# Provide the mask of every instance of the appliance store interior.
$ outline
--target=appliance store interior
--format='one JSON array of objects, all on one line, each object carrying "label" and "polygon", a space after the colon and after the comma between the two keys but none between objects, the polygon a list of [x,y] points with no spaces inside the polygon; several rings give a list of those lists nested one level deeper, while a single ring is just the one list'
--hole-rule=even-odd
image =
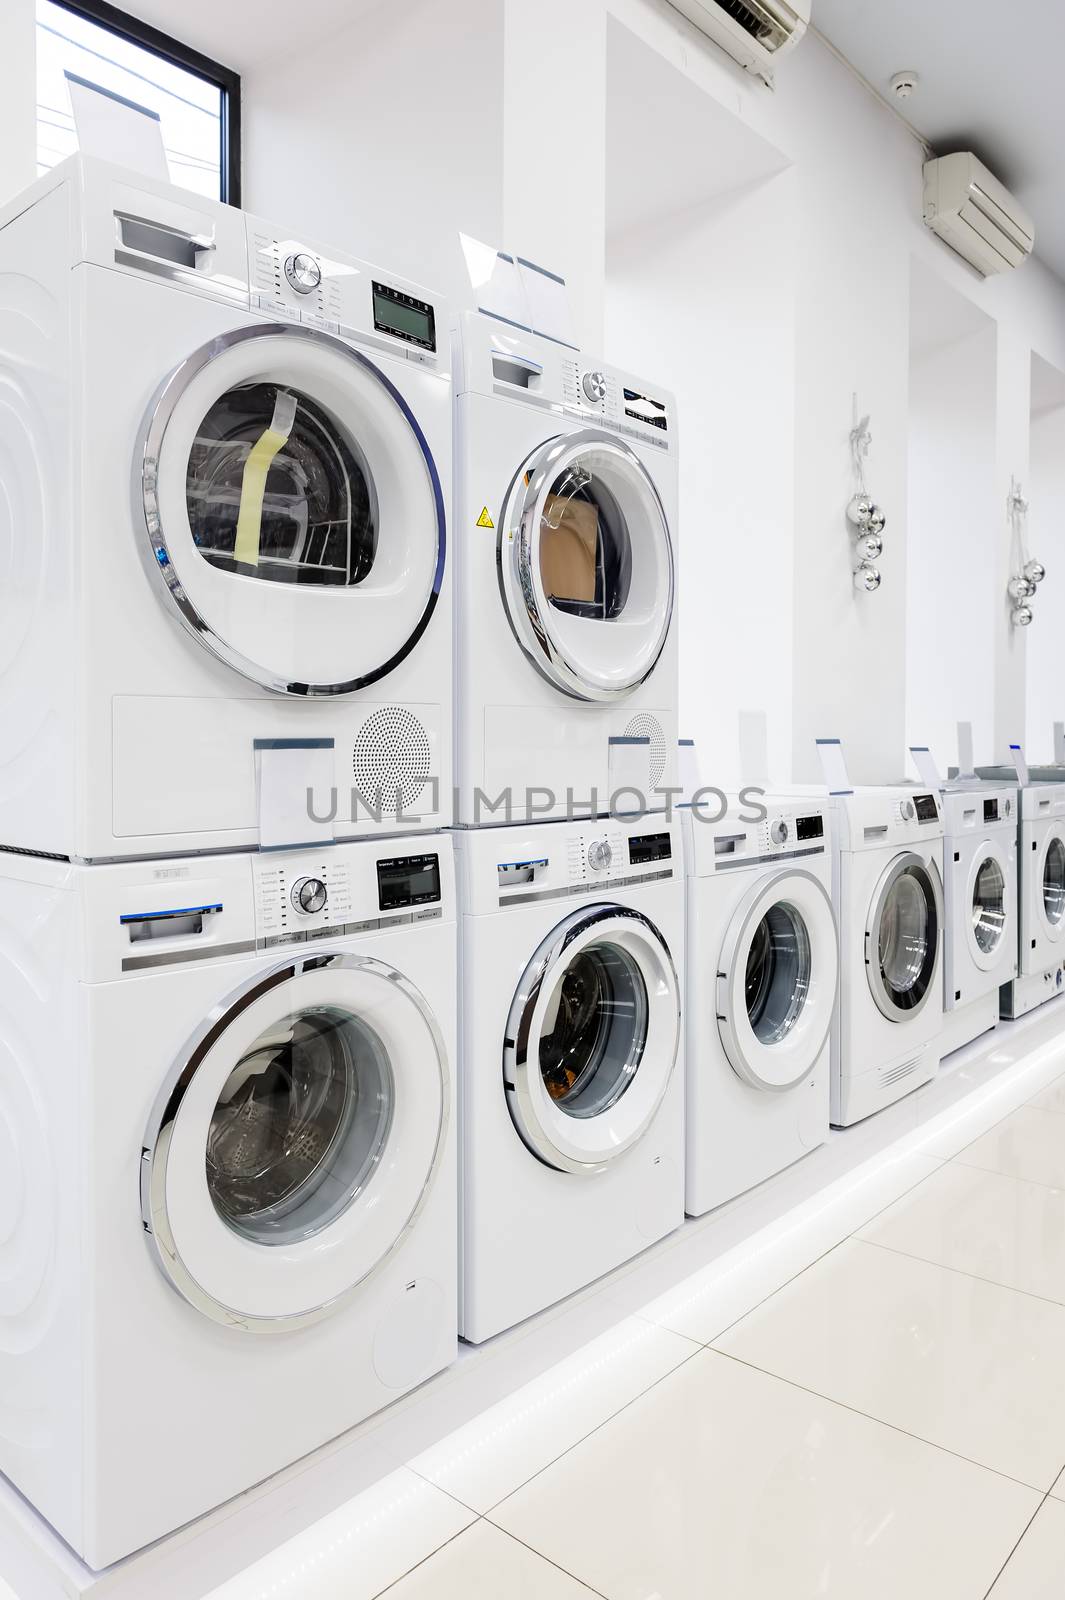
[{"label": "appliance store interior", "polygon": [[3,0],[0,37],[0,1600],[1058,1600],[1065,1591],[1065,387],[1065,10],[1045,0],[302,0]]}]

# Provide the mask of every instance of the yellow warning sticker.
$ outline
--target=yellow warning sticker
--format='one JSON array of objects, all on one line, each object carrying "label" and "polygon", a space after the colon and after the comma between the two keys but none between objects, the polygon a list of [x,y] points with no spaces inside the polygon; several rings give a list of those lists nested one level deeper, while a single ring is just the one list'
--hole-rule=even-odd
[{"label": "yellow warning sticker", "polygon": [[493,530],[495,525],[490,515],[487,505],[485,505],[476,523],[476,527]]}]

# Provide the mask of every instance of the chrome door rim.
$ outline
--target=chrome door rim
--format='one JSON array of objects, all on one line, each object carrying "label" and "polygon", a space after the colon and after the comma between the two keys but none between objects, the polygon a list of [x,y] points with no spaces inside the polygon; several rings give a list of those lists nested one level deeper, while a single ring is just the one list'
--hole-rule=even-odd
[{"label": "chrome door rim", "polygon": [[1033,883],[1033,890],[1036,895],[1041,926],[1044,937],[1052,943],[1059,943],[1065,935],[1065,914],[1055,923],[1047,914],[1045,889],[1047,860],[1053,844],[1058,841],[1065,849],[1065,829],[1055,825],[1050,827],[1042,848],[1039,853],[1039,868],[1036,882]]},{"label": "chrome door rim", "polygon": [[[675,563],[668,519],[658,489],[635,451],[622,441],[598,429],[586,429],[556,436],[528,457],[512,478],[499,519],[497,541],[497,571],[504,610],[518,645],[538,673],[557,689],[580,701],[609,704],[626,700],[652,676],[668,640],[675,606]],[[564,456],[588,449],[609,449],[642,477],[660,515],[669,571],[668,599],[665,618],[652,660],[638,677],[614,690],[587,683],[580,670],[559,645],[537,601],[533,557],[536,506],[557,476],[558,461]],[[513,613],[504,575],[504,561],[512,560],[524,610],[520,623]],[[516,528],[509,512],[514,495],[521,492],[521,509]],[[534,463],[528,485],[520,492],[518,487],[531,459]],[[507,546],[512,534],[514,550],[508,557]]]},{"label": "chrome door rim", "polygon": [[[257,975],[217,1004],[181,1050],[155,1102],[142,1143],[140,1178],[141,1221],[158,1267],[168,1282],[191,1306],[216,1323],[250,1332],[304,1327],[320,1320],[351,1298],[388,1261],[416,1223],[439,1173],[450,1116],[450,1073],[445,1043],[434,1013],[417,987],[399,971],[373,957],[329,951],[285,962]],[[262,996],[310,969],[366,971],[388,982],[418,1009],[435,1045],[441,1088],[441,1118],[431,1164],[417,1202],[388,1248],[340,1294],[302,1312],[277,1317],[250,1316],[208,1294],[183,1259],[171,1227],[166,1202],[166,1180],[173,1130],[188,1091],[205,1059],[238,1015]]]},{"label": "chrome door rim", "polygon": [[[963,910],[967,952],[970,960],[982,970],[989,972],[1002,963],[1004,952],[1008,946],[1011,920],[1016,913],[1010,902],[1010,874],[1006,853],[991,838],[985,838],[972,856],[970,872],[967,876],[967,900]],[[997,866],[1003,878],[1003,926],[999,938],[991,951],[984,951],[978,946],[972,921],[977,885],[981,869],[990,860]],[[1016,898],[1016,888],[1014,884],[1014,901]]]},{"label": "chrome door rim", "polygon": [[[411,653],[426,630],[438,602],[446,561],[446,513],[440,476],[425,434],[401,392],[375,363],[341,339],[315,329],[283,323],[264,323],[229,331],[208,342],[183,361],[158,387],[145,413],[133,459],[133,520],[143,528],[142,557],[154,583],[159,584],[186,630],[220,660],[254,684],[275,694],[311,698],[348,695],[392,673]],[[375,669],[350,680],[331,683],[300,683],[281,679],[233,647],[214,630],[189,597],[173,559],[159,511],[158,471],[166,430],[176,408],[194,378],[228,349],[246,340],[270,337],[297,338],[324,347],[359,365],[375,379],[400,410],[423,456],[433,497],[437,527],[436,563],[429,596],[420,618],[401,647]]]},{"label": "chrome door rim", "polygon": [[[507,1021],[503,1053],[503,1078],[509,1104],[511,1096],[518,1103],[510,1108],[519,1135],[546,1165],[564,1171],[589,1174],[603,1170],[609,1163],[639,1142],[656,1116],[671,1083],[680,1047],[680,989],[675,964],[664,936],[651,919],[635,909],[618,905],[599,905],[573,913],[549,934],[526,967],[511,1003]],[[539,1074],[539,1062],[530,1062],[527,1047],[530,1020],[548,975],[557,969],[567,949],[585,931],[612,923],[630,924],[638,929],[658,952],[673,979],[677,1003],[673,1050],[658,1092],[640,1128],[613,1148],[608,1161],[579,1161],[557,1147],[537,1116],[530,1085],[533,1073]]]},{"label": "chrome door rim", "polygon": [[[882,876],[871,905],[865,931],[865,955],[867,976],[871,992],[878,1008],[890,1022],[899,1023],[914,1019],[924,1010],[933,993],[935,967],[940,962],[943,930],[943,898],[938,874],[931,863],[918,853],[910,851],[895,857]],[[892,1001],[882,974],[879,956],[879,935],[882,916],[888,895],[896,882],[904,873],[918,867],[931,886],[933,908],[935,916],[935,951],[930,979],[920,1000],[913,1007],[901,1008]]]}]

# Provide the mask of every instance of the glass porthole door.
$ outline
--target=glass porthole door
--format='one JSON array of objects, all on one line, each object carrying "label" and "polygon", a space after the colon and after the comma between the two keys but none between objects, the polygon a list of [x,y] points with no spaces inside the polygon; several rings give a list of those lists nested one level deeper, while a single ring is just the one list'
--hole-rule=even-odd
[{"label": "glass porthole door", "polygon": [[969,913],[968,940],[971,957],[982,970],[989,970],[1000,962],[1013,912],[1007,863],[999,846],[986,840],[974,856],[968,881],[968,901]]},{"label": "glass porthole door", "polygon": [[382,677],[406,657],[426,627],[440,592],[445,554],[445,511],[439,475],[421,428],[403,397],[382,371],[343,341],[312,329],[270,325],[236,329],[189,357],[162,386],[148,411],[138,463],[147,559],[181,621],[203,645],[254,684],[279,693],[312,696],[349,693]]},{"label": "glass porthole door", "polygon": [[927,1004],[937,978],[943,922],[942,890],[938,874],[922,857],[909,851],[894,860],[883,875],[872,900],[865,935],[866,968],[871,991],[879,1009],[888,1020],[899,1021],[915,1016]]},{"label": "glass porthole door", "polygon": [[1049,937],[1056,942],[1065,932],[1065,839],[1060,833],[1050,833],[1042,858],[1041,883],[1041,902],[1045,929]]},{"label": "glass porthole door", "polygon": [[670,1082],[679,1044],[680,1017],[678,980],[669,951],[656,927],[638,912],[615,906],[597,906],[572,914],[549,935],[530,960],[511,1005],[503,1056],[503,1080],[515,1128],[533,1154],[559,1171],[598,1172],[637,1142],[649,1128]]},{"label": "glass porthole door", "polygon": [[592,429],[550,440],[526,461],[514,479],[499,526],[500,574],[503,599],[515,637],[533,666],[560,691],[580,700],[603,703],[622,700],[650,676],[664,647],[671,623],[674,601],[674,558],[666,513],[651,478],[635,452],[618,439]]},{"label": "glass porthole door", "polygon": [[809,873],[792,872],[753,886],[736,910],[727,932],[717,966],[716,1007],[719,1031],[727,1057],[737,1074],[755,1088],[780,1091],[793,1087],[811,1074],[828,1038],[838,978],[838,960],[835,924],[830,899],[822,884]]},{"label": "glass porthole door", "polygon": [[165,1275],[193,1306],[219,1323],[246,1328],[301,1325],[322,1315],[356,1289],[404,1237],[435,1178],[448,1116],[448,1065],[439,1029],[423,997],[403,976],[379,961],[349,954],[322,954],[279,966],[227,1000],[182,1054],[157,1103],[144,1143],[141,1193],[143,1221]]}]

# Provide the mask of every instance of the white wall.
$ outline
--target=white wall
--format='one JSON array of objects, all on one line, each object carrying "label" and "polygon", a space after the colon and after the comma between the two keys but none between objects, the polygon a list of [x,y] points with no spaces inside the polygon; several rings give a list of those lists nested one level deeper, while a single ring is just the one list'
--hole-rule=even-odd
[{"label": "white wall", "polygon": [[24,188],[36,175],[35,0],[4,0],[0,7],[0,205]]},{"label": "white wall", "polygon": [[1065,662],[1061,643],[1065,638],[1065,374],[1035,357],[1032,372],[1032,406],[1029,477],[1024,486],[1029,503],[1028,543],[1030,555],[1044,563],[1048,573],[1031,603],[1035,618],[1025,634],[1028,653],[1028,685],[1025,748],[1030,761],[1050,761],[1053,757],[1052,729],[1054,721],[1065,721]]},{"label": "white wall", "polygon": [[957,755],[956,723],[966,720],[973,725],[974,748],[989,758],[994,748],[995,654],[985,625],[1005,604],[1004,592],[997,586],[998,548],[1006,534],[1005,507],[995,497],[997,342],[995,322],[922,268],[911,277],[911,297],[907,557],[907,743],[928,745],[944,774]]}]

